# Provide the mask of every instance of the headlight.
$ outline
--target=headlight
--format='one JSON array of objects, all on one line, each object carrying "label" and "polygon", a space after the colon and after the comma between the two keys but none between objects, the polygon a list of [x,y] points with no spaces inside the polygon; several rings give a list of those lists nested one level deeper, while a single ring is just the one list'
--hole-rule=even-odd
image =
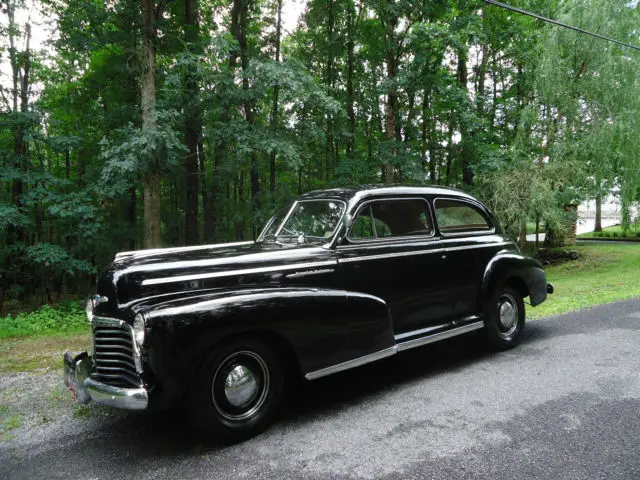
[{"label": "headlight", "polygon": [[87,318],[89,323],[92,323],[93,317],[93,304],[91,299],[90,298],[87,302],[85,310]]},{"label": "headlight", "polygon": [[144,316],[141,314],[136,314],[133,325],[134,338],[138,346],[140,347],[144,344],[146,331],[145,332],[146,328]]}]

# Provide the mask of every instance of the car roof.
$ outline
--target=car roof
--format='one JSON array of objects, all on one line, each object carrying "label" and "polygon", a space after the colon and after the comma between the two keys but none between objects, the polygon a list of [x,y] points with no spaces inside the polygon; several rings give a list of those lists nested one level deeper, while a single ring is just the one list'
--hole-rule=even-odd
[{"label": "car roof", "polygon": [[299,200],[304,200],[328,198],[336,198],[352,204],[353,202],[369,196],[420,195],[451,195],[478,201],[474,197],[466,193],[456,189],[447,187],[422,186],[373,184],[350,187],[344,187],[320,190],[316,190],[305,193],[299,197]]}]

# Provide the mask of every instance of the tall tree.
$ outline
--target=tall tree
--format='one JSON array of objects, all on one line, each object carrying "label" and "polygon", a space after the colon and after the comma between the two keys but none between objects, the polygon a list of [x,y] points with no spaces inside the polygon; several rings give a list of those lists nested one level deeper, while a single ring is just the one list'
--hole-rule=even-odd
[{"label": "tall tree", "polygon": [[198,0],[184,0],[184,34],[185,42],[190,58],[184,73],[184,102],[183,106],[184,116],[184,138],[187,151],[184,158],[184,167],[187,175],[186,186],[185,219],[185,240],[188,245],[199,244],[199,181],[198,177],[199,173],[198,162],[205,159],[199,157],[204,153],[199,150],[201,131],[201,107],[199,91],[199,84],[197,77],[200,34],[199,30],[198,7]]},{"label": "tall tree", "polygon": [[[157,8],[155,0],[141,0],[142,24],[141,32],[142,36],[141,63],[142,70],[141,85],[142,129],[147,132],[154,130],[156,126],[155,110],[156,106],[156,72]],[[155,148],[150,146],[148,163],[151,168],[144,176],[143,182],[144,186],[144,206],[145,248],[156,248],[162,246],[161,219],[161,174],[152,167],[157,163],[154,156],[158,154]]]},{"label": "tall tree", "polygon": [[[274,60],[276,63],[280,63],[280,56],[282,29],[282,0],[277,0],[276,7],[276,19],[275,44]],[[278,134],[279,108],[279,95],[280,87],[277,83],[273,89],[273,99],[271,115],[271,130],[274,136]],[[275,190],[276,178],[276,152],[274,148],[270,153],[269,162],[269,186],[272,197]]]}]

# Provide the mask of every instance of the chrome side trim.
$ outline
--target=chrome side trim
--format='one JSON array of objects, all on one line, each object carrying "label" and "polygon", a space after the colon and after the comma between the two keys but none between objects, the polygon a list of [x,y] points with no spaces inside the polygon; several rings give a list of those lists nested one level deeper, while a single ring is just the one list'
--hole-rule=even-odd
[{"label": "chrome side trim", "polygon": [[434,249],[419,251],[409,251],[390,254],[367,255],[363,256],[354,257],[346,258],[339,258],[339,263],[348,263],[360,261],[373,260],[391,258],[398,258],[408,256],[423,255],[431,253],[443,252],[446,248],[440,248],[438,249]]},{"label": "chrome side trim", "polygon": [[211,249],[216,249],[235,246],[248,245],[256,242],[251,241],[245,241],[241,242],[234,242],[221,244],[217,244],[193,246],[168,248],[151,249],[119,252],[115,256],[115,261],[128,256],[138,257],[160,253],[172,253],[189,251]]},{"label": "chrome side trim", "polygon": [[347,263],[361,261],[391,258],[396,258],[408,256],[423,255],[433,253],[437,253],[461,250],[504,246],[511,244],[508,242],[501,242],[497,243],[492,243],[480,245],[469,245],[454,247],[447,247],[418,251],[409,251],[396,253],[372,255],[368,255],[348,258],[339,258],[339,263]]},{"label": "chrome side trim", "polygon": [[352,298],[360,298],[375,301],[386,307],[386,303],[380,298],[367,294],[342,290],[330,290],[314,287],[312,288],[301,288],[297,289],[275,288],[264,293],[259,293],[251,292],[243,294],[223,296],[198,302],[193,304],[176,307],[159,308],[151,311],[148,314],[150,318],[155,318],[190,313],[211,312],[212,310],[228,303],[239,303],[248,300],[253,301],[272,298],[274,296],[280,296],[284,292],[293,293],[296,298],[341,297],[345,299]]},{"label": "chrome side trim", "polygon": [[441,329],[445,326],[441,325],[436,325],[438,326],[433,326],[417,330],[407,332],[393,336],[396,342],[400,341],[406,338],[413,337],[420,335],[428,334],[433,331]]},{"label": "chrome side trim", "polygon": [[[361,357],[328,367],[315,371],[310,372],[305,375],[306,380],[312,380],[353,368],[385,358],[392,356],[399,352],[460,335],[483,328],[485,323],[482,321],[478,321],[471,324],[455,328],[439,333],[425,336],[399,344]],[[407,333],[413,335],[427,329]],[[408,334],[403,334],[394,338],[404,338]]]},{"label": "chrome side trim", "polygon": [[277,266],[261,267],[239,270],[233,270],[221,272],[216,272],[204,274],[197,274],[147,279],[142,281],[143,286],[194,280],[206,279],[242,275],[261,273],[278,272],[292,270],[298,270],[308,268],[327,266],[336,266],[336,261],[327,261],[323,262],[302,264],[297,264],[285,266]]},{"label": "chrome side trim", "polygon": [[331,273],[335,272],[335,269],[320,269],[318,270],[314,270],[303,272],[298,272],[286,275],[286,278],[300,278],[305,276],[314,275],[320,274]]},{"label": "chrome side trim", "polygon": [[512,244],[509,242],[498,242],[500,243],[495,243],[480,245],[469,245],[454,247],[445,247],[445,250],[449,252],[449,251],[464,250],[474,248],[485,248],[490,246],[494,246],[499,247],[508,245]]},{"label": "chrome side trim", "polygon": [[[426,334],[435,330],[441,329],[447,325],[438,325],[416,330],[411,331],[396,335],[394,337],[396,341],[399,341],[406,338],[413,337]],[[473,315],[472,316],[466,317],[454,322],[456,324],[466,322],[470,322],[474,320],[479,320],[479,316]]]},{"label": "chrome side trim", "polygon": [[374,361],[395,355],[398,347],[394,346],[351,360],[335,365],[311,372],[307,373],[304,377],[308,380],[312,380],[333,374],[342,371],[357,367]]},{"label": "chrome side trim", "polygon": [[480,329],[484,327],[484,321],[479,321],[471,324],[459,327],[439,333],[419,338],[402,343],[397,344],[398,351],[402,351],[417,347],[449,338]]}]

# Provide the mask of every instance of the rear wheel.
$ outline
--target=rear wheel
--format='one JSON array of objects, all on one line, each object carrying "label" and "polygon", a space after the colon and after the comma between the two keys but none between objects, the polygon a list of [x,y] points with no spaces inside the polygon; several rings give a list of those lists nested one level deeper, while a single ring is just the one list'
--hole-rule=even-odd
[{"label": "rear wheel", "polygon": [[525,308],[523,299],[519,292],[508,284],[495,291],[487,301],[485,305],[485,324],[489,342],[494,348],[502,350],[514,347],[519,343],[525,322]]},{"label": "rear wheel", "polygon": [[191,397],[191,416],[195,427],[214,436],[216,440],[226,443],[238,442],[259,434],[269,425],[275,414],[281,400],[284,380],[281,366],[277,355],[263,343],[252,339],[240,339],[228,345],[217,348],[202,366],[197,376]]}]

